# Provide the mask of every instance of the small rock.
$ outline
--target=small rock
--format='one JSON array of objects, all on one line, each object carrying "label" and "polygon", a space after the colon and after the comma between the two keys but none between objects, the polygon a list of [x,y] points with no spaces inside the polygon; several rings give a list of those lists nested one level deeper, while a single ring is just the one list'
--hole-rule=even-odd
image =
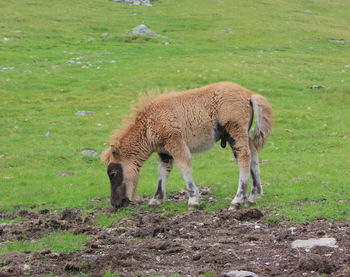
[{"label": "small rock", "polygon": [[99,36],[101,37],[105,37],[109,36],[109,33],[104,33]]},{"label": "small rock", "polygon": [[152,6],[152,3],[151,5],[150,0],[111,0],[109,1],[120,3],[132,5],[136,5],[140,6],[138,5],[145,6]]},{"label": "small rock", "polygon": [[293,236],[296,232],[294,231],[298,228],[294,227],[291,227],[287,229],[292,232],[291,233]]},{"label": "small rock", "polygon": [[336,244],[336,239],[334,238],[320,238],[318,239],[314,238],[310,238],[312,239],[304,240],[296,240],[292,242],[292,248],[305,248],[309,249],[315,246],[326,246],[334,248],[335,248],[339,247]]},{"label": "small rock", "polygon": [[56,174],[58,177],[62,177],[71,176],[75,174],[76,173],[69,171],[71,172],[59,172]]},{"label": "small rock", "polygon": [[211,194],[211,190],[210,187],[201,186],[200,188],[199,186],[199,191],[200,195],[209,195]]},{"label": "small rock", "polygon": [[269,160],[261,160],[260,162],[261,164],[265,164],[269,163]]},{"label": "small rock", "polygon": [[91,37],[87,40],[90,42],[93,42],[95,39]]},{"label": "small rock", "polygon": [[99,198],[94,198],[92,199],[87,200],[90,202],[95,202],[93,203],[100,202],[103,200]]},{"label": "small rock", "polygon": [[312,11],[310,10],[306,10],[305,13],[310,14],[312,14]]},{"label": "small rock", "polygon": [[134,34],[146,35],[151,36],[156,36],[157,34],[151,30],[145,25],[143,24],[141,24],[132,29],[131,33]]},{"label": "small rock", "polygon": [[52,259],[57,259],[59,256],[59,254],[55,252],[50,253],[48,256],[48,257]]},{"label": "small rock", "polygon": [[224,276],[229,277],[258,277],[258,275],[252,272],[240,270],[233,270],[235,271],[231,271],[225,274]]},{"label": "small rock", "polygon": [[319,85],[318,85],[314,85],[309,88],[311,89],[322,89],[326,87]]},{"label": "small rock", "polygon": [[346,44],[344,43],[347,42],[343,39],[329,39],[329,42],[336,43]]},{"label": "small rock", "polygon": [[350,65],[346,65],[343,67],[347,68],[350,68]]},{"label": "small rock", "polygon": [[45,135],[45,137],[51,137],[51,132],[49,130]]},{"label": "small rock", "polygon": [[1,69],[2,71],[9,70],[10,71],[14,70],[14,67],[2,67]]},{"label": "small rock", "polygon": [[5,36],[3,40],[5,41],[7,41],[10,40],[6,37]]},{"label": "small rock", "polygon": [[140,35],[153,36],[161,37],[166,38],[165,36],[162,36],[149,29],[146,25],[142,24],[139,25],[132,29],[131,33],[134,34]]},{"label": "small rock", "polygon": [[81,155],[88,156],[97,156],[99,153],[93,150],[85,150],[81,152],[83,154]]},{"label": "small rock", "polygon": [[89,115],[93,115],[95,113],[91,111],[80,111],[80,110],[76,112],[76,115],[83,116]]}]

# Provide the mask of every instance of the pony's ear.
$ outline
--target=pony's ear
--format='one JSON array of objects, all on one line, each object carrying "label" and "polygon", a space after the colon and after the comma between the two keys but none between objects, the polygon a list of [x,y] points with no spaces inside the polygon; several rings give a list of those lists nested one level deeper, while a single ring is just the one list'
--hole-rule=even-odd
[{"label": "pony's ear", "polygon": [[111,153],[115,156],[119,155],[118,154],[118,151],[115,145],[111,145]]}]

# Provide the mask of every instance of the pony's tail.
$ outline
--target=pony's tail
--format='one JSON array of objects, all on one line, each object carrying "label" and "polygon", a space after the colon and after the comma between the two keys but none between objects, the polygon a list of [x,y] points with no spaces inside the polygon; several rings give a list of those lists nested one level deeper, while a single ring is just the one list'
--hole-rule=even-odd
[{"label": "pony's tail", "polygon": [[258,94],[253,94],[251,98],[251,102],[254,112],[256,116],[256,125],[253,132],[253,143],[258,151],[263,148],[264,144],[266,143],[267,138],[272,131],[273,119],[273,113],[271,105],[268,102],[265,97]]}]

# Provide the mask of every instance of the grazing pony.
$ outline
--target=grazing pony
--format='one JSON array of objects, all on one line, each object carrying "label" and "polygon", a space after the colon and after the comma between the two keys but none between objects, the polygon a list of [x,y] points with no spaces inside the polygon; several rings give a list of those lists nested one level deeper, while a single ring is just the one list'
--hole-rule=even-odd
[{"label": "grazing pony", "polygon": [[[119,134],[115,137],[112,145],[103,152],[102,159],[107,165],[107,171],[111,186],[111,204],[116,208],[127,206],[135,197],[135,193],[141,167],[153,152],[157,152],[159,156],[158,183],[156,191],[148,205],[158,205],[166,198],[166,182],[175,162],[185,181],[189,196],[188,207],[197,207],[199,203],[199,192],[192,178],[191,159],[191,153],[201,152],[210,148],[220,139],[223,149],[228,141],[232,150],[239,168],[239,181],[237,193],[231,203],[230,209],[237,209],[246,201],[254,204],[263,193],[260,178],[258,152],[264,145],[272,127],[273,119],[272,108],[264,97],[232,82],[222,82],[187,91],[161,95],[145,105]],[[249,132],[252,125],[254,112],[256,116],[256,125],[251,138]],[[248,198],[247,187],[250,175],[252,179],[251,193]]]}]

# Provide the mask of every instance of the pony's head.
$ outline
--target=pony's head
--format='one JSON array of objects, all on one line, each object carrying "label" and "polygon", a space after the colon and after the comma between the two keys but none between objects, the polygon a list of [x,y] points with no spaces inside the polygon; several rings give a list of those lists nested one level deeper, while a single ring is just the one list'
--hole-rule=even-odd
[{"label": "pony's head", "polygon": [[111,192],[110,197],[111,205],[116,208],[124,207],[128,206],[130,202],[134,199],[135,195],[136,187],[138,181],[139,171],[138,167],[134,163],[130,162],[127,158],[123,158],[115,145],[111,145],[111,147],[106,150],[102,156],[103,161],[107,164],[107,172],[110,182]]}]

